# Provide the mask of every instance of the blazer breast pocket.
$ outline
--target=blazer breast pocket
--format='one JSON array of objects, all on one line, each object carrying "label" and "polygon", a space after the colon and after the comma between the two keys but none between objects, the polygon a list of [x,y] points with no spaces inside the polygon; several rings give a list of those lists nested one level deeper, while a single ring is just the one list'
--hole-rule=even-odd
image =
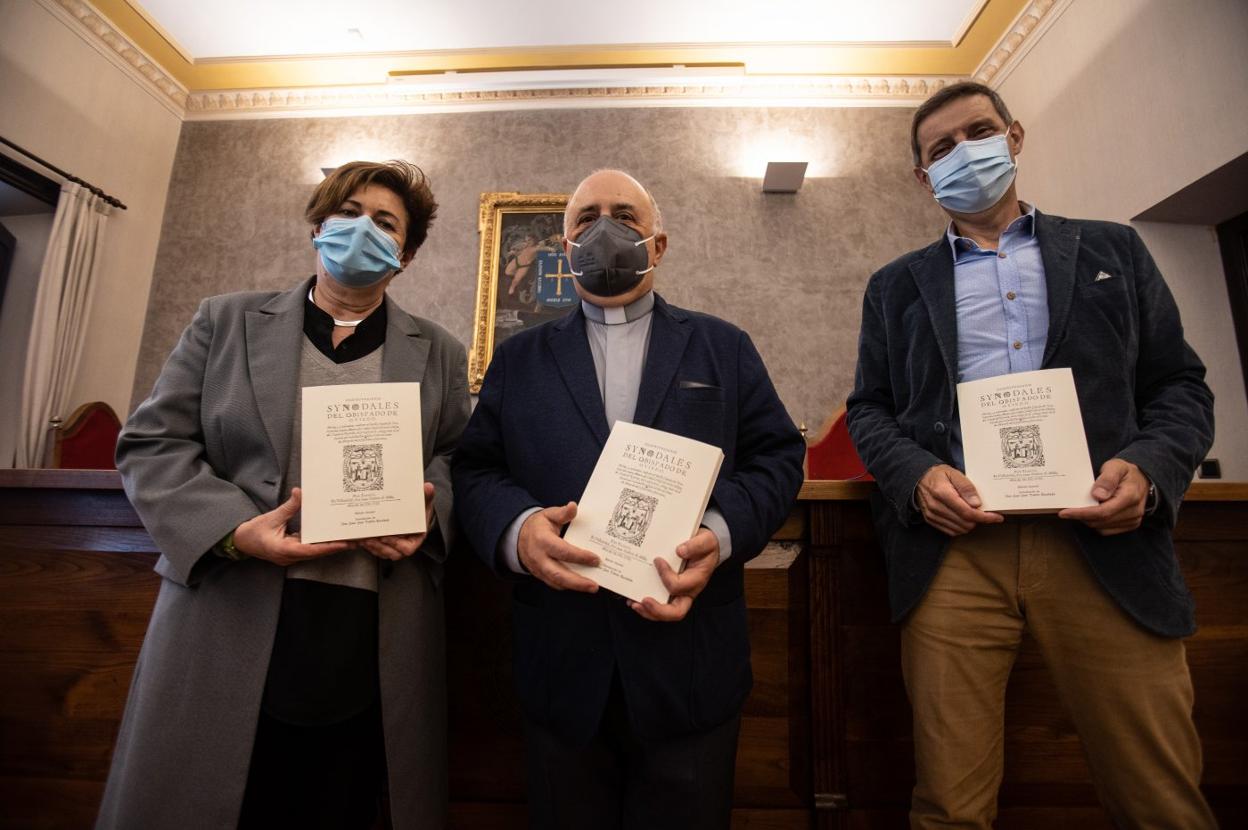
[{"label": "blazer breast pocket", "polygon": [[1112,274],[1104,271],[1100,271],[1094,276],[1081,275],[1076,284],[1078,290],[1084,293],[1095,294],[1118,294],[1124,291],[1126,284],[1125,278],[1120,275]]},{"label": "blazer breast pocket", "polygon": [[1133,306],[1126,290],[1127,284],[1123,278],[1118,277],[1099,283],[1081,282],[1077,284],[1067,330],[1079,331],[1082,348],[1097,351],[1108,361],[1125,360],[1131,339]]},{"label": "blazer breast pocket", "polygon": [[1130,287],[1126,277],[1099,270],[1094,276],[1081,274],[1076,284],[1076,301],[1093,303],[1108,316],[1125,318],[1131,306]]},{"label": "blazer breast pocket", "polygon": [[679,380],[677,394],[677,400],[682,402],[691,401],[724,402],[724,391],[722,387],[706,382],[694,380]]}]

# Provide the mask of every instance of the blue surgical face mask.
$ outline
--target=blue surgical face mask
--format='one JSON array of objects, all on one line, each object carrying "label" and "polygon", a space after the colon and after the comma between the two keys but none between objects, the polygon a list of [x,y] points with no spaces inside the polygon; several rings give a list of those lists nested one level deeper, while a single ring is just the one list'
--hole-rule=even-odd
[{"label": "blue surgical face mask", "polygon": [[322,223],[320,234],[313,238],[313,243],[328,274],[343,285],[360,288],[374,285],[402,267],[399,257],[400,249],[395,240],[379,229],[366,214],[351,218],[331,216]]},{"label": "blue surgical face mask", "polygon": [[1010,156],[1007,136],[1003,134],[979,140],[961,142],[949,153],[933,163],[925,170],[933,189],[934,198],[946,209],[958,213],[976,213],[986,210],[999,202],[1014,181],[1017,166]]}]

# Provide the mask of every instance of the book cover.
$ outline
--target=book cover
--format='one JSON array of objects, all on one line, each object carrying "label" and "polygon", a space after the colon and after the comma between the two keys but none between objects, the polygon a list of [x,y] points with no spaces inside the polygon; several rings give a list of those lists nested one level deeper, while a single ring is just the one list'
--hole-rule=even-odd
[{"label": "book cover", "polygon": [[302,503],[301,518],[301,539],[306,543],[425,532],[426,528],[423,480],[420,383],[406,382],[313,386],[302,389],[301,470]]},{"label": "book cover", "polygon": [[978,490],[985,511],[1003,513],[1040,513],[1098,504],[1091,494],[1094,478],[1072,371],[1068,368],[1016,373],[958,384],[957,391],[966,474]]},{"label": "book cover", "polygon": [[670,598],[653,561],[661,556],[679,573],[683,563],[674,551],[698,531],[723,459],[723,452],[718,447],[643,426],[617,421],[606,443],[564,537],[567,542],[598,554],[602,563],[596,567],[569,565],[573,570],[597,582],[600,586],[639,602],[648,596],[665,603]]}]

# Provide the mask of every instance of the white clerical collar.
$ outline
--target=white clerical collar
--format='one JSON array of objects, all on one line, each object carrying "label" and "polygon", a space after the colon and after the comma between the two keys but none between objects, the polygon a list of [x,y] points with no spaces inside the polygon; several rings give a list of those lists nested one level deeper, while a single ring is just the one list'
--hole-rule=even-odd
[{"label": "white clerical collar", "polygon": [[592,304],[585,300],[581,301],[582,310],[586,317],[592,321],[608,325],[617,325],[635,321],[652,312],[655,304],[655,296],[653,291],[649,291],[641,297],[625,306],[604,308]]}]

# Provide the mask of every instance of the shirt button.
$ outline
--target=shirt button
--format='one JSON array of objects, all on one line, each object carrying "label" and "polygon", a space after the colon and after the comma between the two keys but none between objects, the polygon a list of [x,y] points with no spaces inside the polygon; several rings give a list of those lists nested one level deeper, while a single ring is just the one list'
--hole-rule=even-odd
[{"label": "shirt button", "polygon": [[1023,347],[1021,341],[1014,341],[1012,345],[1015,350],[1019,350]]},{"label": "shirt button", "polygon": [[946,430],[946,425],[940,421],[936,421],[933,426],[934,432],[938,435],[943,435]]},{"label": "shirt button", "polygon": [[1016,299],[1016,293],[1012,291],[1011,291],[1006,294],[1007,299],[1012,301]]},{"label": "shirt button", "polygon": [[1007,258],[1007,254],[1004,252],[1000,252],[996,255],[1000,258],[1003,259]]}]

